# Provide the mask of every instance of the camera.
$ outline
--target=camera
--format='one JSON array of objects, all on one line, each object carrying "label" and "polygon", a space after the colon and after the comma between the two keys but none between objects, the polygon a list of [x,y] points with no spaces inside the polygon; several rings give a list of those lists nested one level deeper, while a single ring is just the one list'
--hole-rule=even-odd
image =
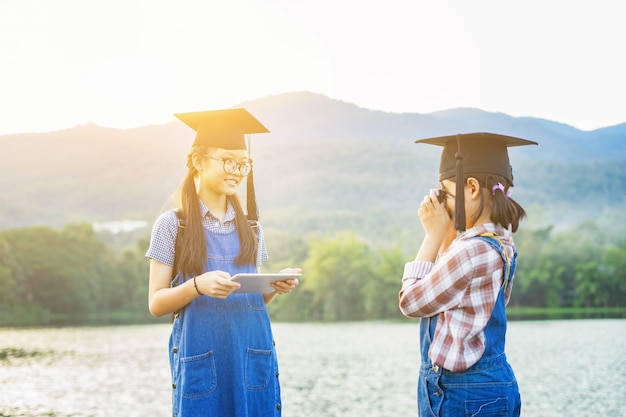
[{"label": "camera", "polygon": [[447,198],[447,194],[444,190],[438,189],[436,190],[435,190],[437,197],[437,201],[438,199],[439,203],[443,203],[445,202]]}]

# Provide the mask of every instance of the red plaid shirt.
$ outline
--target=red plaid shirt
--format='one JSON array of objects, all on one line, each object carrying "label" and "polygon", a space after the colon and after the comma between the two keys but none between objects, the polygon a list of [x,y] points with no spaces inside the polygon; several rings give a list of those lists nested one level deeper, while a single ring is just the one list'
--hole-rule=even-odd
[{"label": "red plaid shirt", "polygon": [[[406,317],[429,317],[438,315],[436,330],[429,352],[431,362],[454,372],[463,371],[477,362],[483,355],[485,338],[483,331],[491,315],[503,278],[503,261],[501,255],[486,243],[479,239],[470,239],[483,233],[492,233],[503,243],[511,259],[513,255],[513,240],[511,234],[507,229],[488,223],[469,229],[455,240],[446,251],[440,254],[434,263],[422,261],[408,262],[405,266],[399,298],[400,309]],[[512,284],[508,284],[506,294],[506,304],[509,300]]]}]

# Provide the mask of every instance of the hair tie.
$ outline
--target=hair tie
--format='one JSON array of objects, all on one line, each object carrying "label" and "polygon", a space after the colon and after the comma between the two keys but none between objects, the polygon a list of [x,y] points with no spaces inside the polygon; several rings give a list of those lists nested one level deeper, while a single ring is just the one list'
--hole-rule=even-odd
[{"label": "hair tie", "polygon": [[504,185],[499,182],[493,186],[492,189],[492,195],[496,196],[495,195],[496,190],[499,189],[504,193],[506,198],[510,198],[511,197],[511,193],[508,189],[505,193],[505,189]]}]

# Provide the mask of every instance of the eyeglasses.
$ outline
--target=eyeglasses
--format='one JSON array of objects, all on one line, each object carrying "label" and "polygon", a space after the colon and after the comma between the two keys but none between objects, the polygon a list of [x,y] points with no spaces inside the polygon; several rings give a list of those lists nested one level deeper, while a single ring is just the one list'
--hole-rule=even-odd
[{"label": "eyeglasses", "polygon": [[238,169],[241,176],[248,176],[252,169],[252,161],[247,161],[239,163],[235,160],[230,158],[224,159],[218,158],[208,155],[202,155],[214,160],[223,161],[223,171],[229,174],[234,174]]}]

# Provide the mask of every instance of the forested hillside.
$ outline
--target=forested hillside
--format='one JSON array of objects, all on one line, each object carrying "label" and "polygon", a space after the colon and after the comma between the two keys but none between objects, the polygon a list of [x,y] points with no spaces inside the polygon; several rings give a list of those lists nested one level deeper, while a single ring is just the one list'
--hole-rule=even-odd
[{"label": "forested hillside", "polygon": [[[429,114],[395,114],[369,110],[319,95],[303,92],[268,97],[241,104],[262,120],[272,133],[253,136],[252,150],[261,218],[266,227],[279,228],[300,236],[319,231],[357,230],[372,240],[397,239],[399,233],[417,231],[415,211],[425,192],[435,186],[439,151],[436,147],[414,144],[415,139],[442,134],[476,131],[489,131],[514,135],[538,141],[540,146],[516,148],[511,153],[516,183],[513,196],[532,212],[529,223],[567,228],[585,219],[613,225],[624,224],[626,181],[626,124],[590,132],[545,120],[515,117],[473,109],[458,109]],[[60,227],[73,222],[103,222],[132,219],[151,223],[184,175],[185,157],[194,133],[180,122],[172,120],[169,124],[122,130],[86,125],[56,132],[0,136],[0,229],[41,225]]]}]

